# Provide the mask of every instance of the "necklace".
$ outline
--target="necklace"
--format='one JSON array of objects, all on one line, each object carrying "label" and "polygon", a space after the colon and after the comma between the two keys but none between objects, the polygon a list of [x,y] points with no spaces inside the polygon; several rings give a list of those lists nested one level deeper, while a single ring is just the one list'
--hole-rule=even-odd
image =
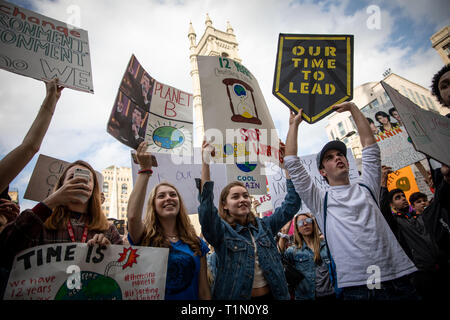
[{"label": "necklace", "polygon": [[167,235],[165,236],[171,239],[174,239],[178,238],[178,235]]}]

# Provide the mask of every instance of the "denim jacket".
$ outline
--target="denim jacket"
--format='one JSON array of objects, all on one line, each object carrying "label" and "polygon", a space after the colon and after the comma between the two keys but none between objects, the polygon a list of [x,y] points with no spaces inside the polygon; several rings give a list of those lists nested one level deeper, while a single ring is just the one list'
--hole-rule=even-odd
[{"label": "denim jacket", "polygon": [[[296,246],[292,246],[287,249],[284,254],[288,261],[290,261],[295,267],[298,270],[306,277],[299,283],[295,290],[295,300],[315,300],[316,270],[316,265],[314,259],[314,252],[303,241],[303,245],[301,249]],[[325,242],[321,240],[320,247],[320,253],[322,261],[326,264],[330,274],[330,260],[328,256]]]},{"label": "denim jacket", "polygon": [[[271,216],[262,218],[256,218],[257,227],[250,223],[246,226],[237,224],[235,229],[221,218],[213,201],[213,189],[214,183],[210,181],[205,182],[203,189],[199,197],[200,205],[198,209],[199,219],[205,239],[214,247],[217,257],[217,270],[214,288],[212,294],[213,299],[222,300],[232,299],[237,300],[250,299],[254,275],[255,251],[250,232],[253,236],[256,244],[260,267],[275,299],[283,299],[287,300],[290,298],[280,255],[275,242],[274,237],[278,232],[298,211],[301,205],[301,201],[290,179],[286,180],[287,188],[287,194],[281,206],[277,208]],[[196,178],[198,187],[200,187],[200,180]]]}]

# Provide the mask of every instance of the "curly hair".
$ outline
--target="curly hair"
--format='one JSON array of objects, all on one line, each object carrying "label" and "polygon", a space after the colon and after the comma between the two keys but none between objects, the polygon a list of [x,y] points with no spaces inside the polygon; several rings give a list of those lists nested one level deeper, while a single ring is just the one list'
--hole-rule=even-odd
[{"label": "curly hair", "polygon": [[450,107],[450,106],[447,106],[442,98],[442,97],[439,90],[439,83],[440,79],[446,72],[450,71],[450,64],[447,64],[442,68],[433,76],[432,81],[431,90],[433,95],[436,96],[436,97],[440,103],[444,106]]}]

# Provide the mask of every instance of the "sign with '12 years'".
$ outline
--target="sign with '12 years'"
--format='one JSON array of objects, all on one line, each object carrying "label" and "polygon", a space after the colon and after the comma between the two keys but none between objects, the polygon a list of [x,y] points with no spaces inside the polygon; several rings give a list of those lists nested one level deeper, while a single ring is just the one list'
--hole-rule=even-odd
[{"label": "sign with '12 years'", "polygon": [[273,94],[287,106],[296,113],[303,108],[303,118],[309,123],[314,123],[320,120],[333,111],[332,106],[352,99],[353,93],[353,35],[312,35],[290,34],[280,34],[279,39],[273,87]]}]

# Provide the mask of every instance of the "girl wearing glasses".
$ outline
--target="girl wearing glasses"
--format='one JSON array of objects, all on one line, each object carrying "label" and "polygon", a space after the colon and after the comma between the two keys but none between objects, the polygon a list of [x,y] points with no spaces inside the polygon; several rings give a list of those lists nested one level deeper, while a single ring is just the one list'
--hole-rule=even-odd
[{"label": "girl wearing glasses", "polygon": [[310,213],[302,213],[296,215],[294,219],[294,239],[295,245],[288,248],[285,252],[285,257],[306,277],[300,282],[295,290],[295,300],[331,300],[335,299],[335,292],[329,275],[330,261],[325,243],[320,237],[320,232],[317,223]]}]

